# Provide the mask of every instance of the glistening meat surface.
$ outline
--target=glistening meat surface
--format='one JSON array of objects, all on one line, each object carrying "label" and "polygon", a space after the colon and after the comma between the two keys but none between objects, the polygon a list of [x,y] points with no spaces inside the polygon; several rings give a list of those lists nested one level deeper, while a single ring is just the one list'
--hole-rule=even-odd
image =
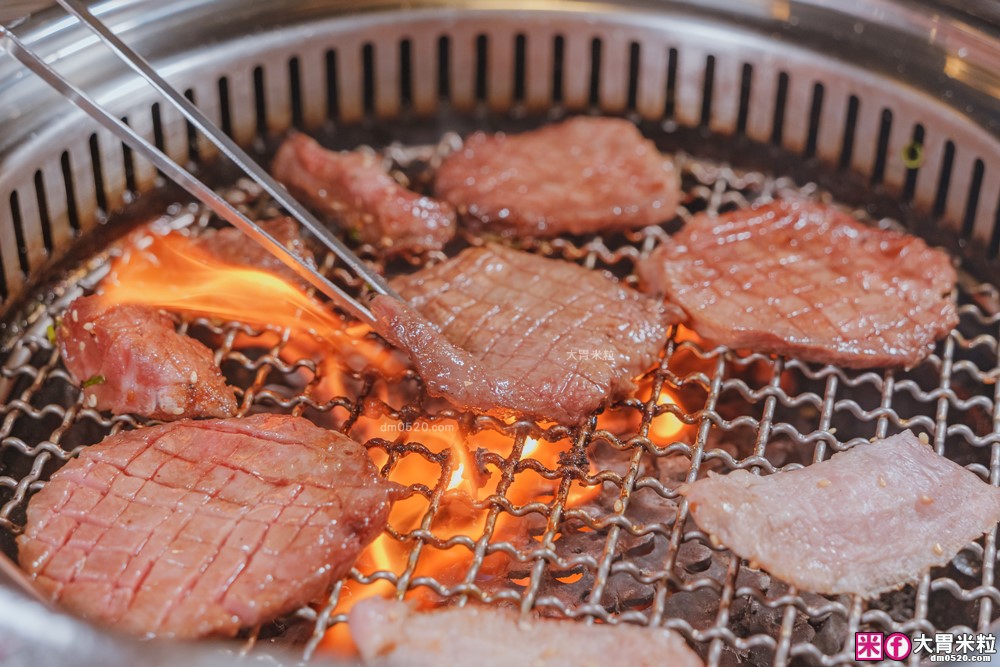
[{"label": "glistening meat surface", "polygon": [[435,192],[469,218],[516,235],[546,237],[562,234],[605,233],[663,223],[673,218],[680,198],[679,179],[671,161],[660,153],[652,141],[645,139],[633,124],[622,119],[578,117],[518,135],[476,133],[467,138],[462,148],[445,159],[436,174]]},{"label": "glistening meat surface", "polygon": [[935,341],[944,336],[958,323],[957,312],[952,292],[957,277],[948,256],[913,236],[866,226],[834,208],[816,203],[780,201],[754,209],[734,211],[715,218],[700,214],[640,263],[637,270],[645,292],[664,294],[688,313],[691,327],[708,340],[735,348],[789,355],[805,360],[850,367],[913,366],[931,352]]},{"label": "glistening meat surface", "polygon": [[391,254],[406,250],[418,251],[439,249],[453,237],[455,232],[455,213],[450,205],[413,192],[399,185],[383,167],[376,156],[363,151],[335,152],[327,150],[310,137],[296,132],[281,145],[272,166],[273,175],[308,206],[356,235],[362,241],[379,247]]},{"label": "glistening meat surface", "polygon": [[574,424],[611,399],[626,395],[634,389],[633,380],[656,362],[671,323],[679,313],[598,273],[565,261],[548,259],[494,244],[468,249],[451,259],[390,283],[408,302],[409,306],[389,297],[378,297],[371,302],[379,333],[411,355],[430,393],[444,396],[461,407],[504,416],[521,416]]},{"label": "glistening meat surface", "polygon": [[29,502],[25,532],[18,538],[19,562],[53,601],[89,619],[133,634],[184,637],[235,634],[240,628],[267,622],[319,597],[349,569],[362,548],[384,528],[395,486],[380,477],[363,447],[341,435],[317,427],[302,418],[279,415],[258,415],[243,419],[186,421],[120,433],[84,450],[58,472]]},{"label": "glistening meat surface", "polygon": [[477,667],[506,667],[516,665],[536,667],[603,667],[609,664],[633,665],[637,667],[701,667],[702,661],[680,636],[668,630],[639,627],[623,623],[616,626],[584,624],[580,622],[536,619],[521,624],[515,611],[473,605],[425,613],[414,612],[405,602],[370,599],[357,604],[350,613],[349,628],[365,664],[371,667],[438,667],[442,665]]},{"label": "glistening meat surface", "polygon": [[80,297],[70,304],[57,329],[57,336],[63,362],[77,383],[82,386],[84,405],[118,414],[134,414],[164,421],[196,417],[224,417],[234,415],[237,406],[233,390],[227,386],[210,350],[199,342],[176,331],[172,320],[154,308],[144,306],[106,304],[100,296]]},{"label": "glistening meat surface", "polygon": [[914,580],[932,567],[946,564],[965,546],[1000,522],[1000,490],[983,482],[977,475],[941,456],[908,431],[871,444],[860,445],[804,469],[760,477],[743,470],[697,481],[685,491],[693,518],[699,527],[738,555],[758,564],[775,576],[809,591],[827,594],[856,593],[870,598]]}]

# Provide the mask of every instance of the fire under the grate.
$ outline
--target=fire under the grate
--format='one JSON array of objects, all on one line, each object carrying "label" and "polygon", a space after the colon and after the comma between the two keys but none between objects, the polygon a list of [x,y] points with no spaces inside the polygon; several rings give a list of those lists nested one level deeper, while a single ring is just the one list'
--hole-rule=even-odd
[{"label": "fire under the grate", "polygon": [[[230,383],[240,388],[241,415],[262,411],[299,414],[364,442],[385,475],[410,487],[411,497],[397,504],[388,529],[363,555],[348,579],[336,585],[328,598],[244,637],[246,650],[263,641],[296,645],[305,655],[349,653],[345,612],[367,595],[402,596],[427,606],[486,602],[584,622],[661,625],[681,632],[712,665],[852,664],[855,631],[981,633],[996,617],[1000,593],[994,580],[995,537],[992,533],[912,585],[867,602],[851,596],[826,597],[791,588],[717,546],[691,522],[676,489],[711,470],[723,473],[739,467],[769,475],[811,464],[847,447],[909,428],[926,434],[938,452],[965,465],[994,485],[1000,481],[1000,402],[996,300],[995,288],[963,275],[959,326],[924,363],[909,371],[860,372],[708,347],[690,331],[678,328],[635,397],[611,406],[577,429],[469,415],[422,394],[420,381],[394,353],[356,327],[345,337],[338,319],[320,315],[310,323],[327,337],[275,325],[275,313],[301,313],[301,304],[288,305],[289,289],[260,283],[252,293],[261,310],[251,315],[236,292],[245,276],[213,267],[234,284],[213,283],[223,297],[201,308],[216,315],[178,316],[178,326],[211,346]],[[143,425],[131,416],[106,417],[83,405],[46,331],[71,298],[93,289],[108,273],[107,251],[92,259],[38,301],[25,328],[0,354],[0,547],[13,558],[28,499],[75,451],[119,430]],[[681,154],[686,199],[682,218],[700,210],[723,211],[784,195],[830,199],[819,187]],[[569,239],[527,244],[528,250],[611,271],[629,282],[635,257],[650,251],[668,232],[658,227],[609,238]],[[413,187],[423,187],[437,157],[456,143],[451,135],[435,146],[391,146],[383,152]],[[176,205],[157,224],[173,227],[182,244],[167,251],[163,279],[168,282],[171,250],[183,261],[183,235],[217,223],[194,205]],[[266,218],[278,212],[245,182],[224,189],[228,197],[254,216]],[[349,348],[378,369],[366,371],[344,358]],[[407,270],[435,257],[413,257],[390,270]],[[327,271],[344,283],[359,286],[328,261]],[[231,311],[212,310],[228,300]]]}]

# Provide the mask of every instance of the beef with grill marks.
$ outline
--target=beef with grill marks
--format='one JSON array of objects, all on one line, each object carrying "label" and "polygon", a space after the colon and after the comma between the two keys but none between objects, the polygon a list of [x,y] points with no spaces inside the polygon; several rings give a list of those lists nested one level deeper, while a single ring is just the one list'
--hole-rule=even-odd
[{"label": "beef with grill marks", "polygon": [[669,630],[648,628],[625,624],[614,626],[599,624],[589,626],[579,622],[539,619],[521,622],[514,610],[471,606],[419,613],[403,602],[370,598],[359,603],[350,611],[349,624],[351,635],[366,665],[373,667],[437,667],[441,665],[480,667],[504,667],[512,665],[562,667],[599,667],[609,663],[634,665],[638,667],[701,667],[702,661],[679,635]]},{"label": "beef with grill marks", "polygon": [[693,517],[699,527],[738,555],[758,564],[770,573],[801,588],[823,594],[859,594],[870,598],[914,580],[932,567],[946,564],[965,546],[1000,522],[1000,489],[983,482],[976,474],[941,456],[908,431],[871,444],[862,444],[804,469],[760,477],[743,470],[700,480],[684,490]]},{"label": "beef with grill marks", "polygon": [[522,416],[574,425],[611,399],[626,395],[635,389],[633,380],[655,364],[671,324],[680,313],[601,274],[562,260],[549,259],[490,243],[484,247],[470,248],[447,261],[390,282],[410,305],[386,296],[375,297],[371,306],[378,321],[375,330],[411,355],[430,393],[444,396],[461,407],[502,416]]},{"label": "beef with grill marks", "polygon": [[20,564],[52,600],[88,619],[136,634],[179,637],[235,634],[240,628],[267,622],[322,596],[350,567],[360,552],[384,527],[396,486],[380,477],[364,449],[356,442],[297,417],[262,414],[243,419],[185,421],[120,433],[84,450],[58,472],[29,502],[25,532],[18,538]]},{"label": "beef with grill marks", "polygon": [[138,305],[107,304],[100,296],[80,297],[72,302],[63,316],[57,330],[62,359],[73,378],[82,386],[84,406],[121,414],[134,414],[165,421],[181,418],[233,416],[237,407],[233,389],[228,386],[209,349],[199,342],[176,331],[173,320],[155,308]]},{"label": "beef with grill marks", "polygon": [[692,328],[708,340],[735,348],[788,355],[805,360],[856,368],[915,365],[932,351],[935,341],[946,335],[958,322],[953,291],[957,276],[948,256],[910,235],[868,227],[830,206],[805,202],[779,201],[755,209],[739,210],[716,217],[700,214],[640,263],[637,270],[645,291],[662,294],[686,311]]},{"label": "beef with grill marks", "polygon": [[664,223],[674,217],[680,196],[679,178],[671,162],[631,123],[622,119],[578,117],[518,135],[475,133],[466,140],[462,149],[445,158],[436,175],[435,194],[454,205],[467,219],[513,235],[547,238],[563,234],[606,233]]},{"label": "beef with grill marks", "polygon": [[381,165],[377,157],[364,151],[336,152],[327,150],[310,137],[295,132],[281,145],[272,165],[273,175],[306,204],[353,234],[361,241],[380,248],[390,255],[405,251],[437,250],[453,238],[455,231],[455,213],[450,205],[413,192],[399,185]]}]

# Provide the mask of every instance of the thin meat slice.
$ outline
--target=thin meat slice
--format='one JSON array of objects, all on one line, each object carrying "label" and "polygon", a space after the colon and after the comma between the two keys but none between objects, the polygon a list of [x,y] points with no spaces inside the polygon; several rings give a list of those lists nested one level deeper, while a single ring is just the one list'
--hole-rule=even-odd
[{"label": "thin meat slice", "polygon": [[679,313],[594,271],[564,261],[548,259],[495,244],[468,249],[452,259],[390,282],[393,288],[408,301],[409,306],[391,297],[376,297],[370,305],[377,319],[376,330],[411,356],[431,394],[444,396],[461,407],[502,416],[517,416],[576,424],[611,399],[627,395],[635,388],[633,380],[654,364]]},{"label": "thin meat slice", "polygon": [[84,406],[121,414],[134,414],[165,421],[183,418],[233,416],[237,408],[234,391],[228,386],[209,349],[198,341],[177,332],[172,319],[152,307],[108,304],[100,296],[80,297],[70,304],[57,329],[57,336],[63,361],[74,380],[82,386]]},{"label": "thin meat slice", "polygon": [[396,486],[380,477],[362,445],[297,417],[263,414],[241,419],[186,421],[119,433],[87,449],[57,472],[28,504],[26,529],[18,539],[20,564],[54,602],[90,620],[135,634],[186,638],[235,634],[240,628],[268,622],[322,596],[335,581],[347,573],[359,553],[384,527]]},{"label": "thin meat slice", "polygon": [[[261,269],[294,281],[299,281],[299,276],[279,259],[238,229],[229,227],[216,230],[208,230],[194,239],[193,246],[222,261],[236,266]],[[259,222],[259,226],[294,254],[308,264],[315,266],[314,256],[301,234],[297,223],[292,218],[282,217]]]},{"label": "thin meat slice", "polygon": [[629,121],[610,118],[578,117],[518,135],[476,133],[467,138],[462,149],[445,158],[436,175],[435,192],[469,218],[515,235],[546,238],[564,234],[606,233],[664,223],[674,217],[680,196],[679,178],[670,160]]},{"label": "thin meat slice", "polygon": [[410,191],[398,184],[385,169],[375,155],[364,151],[336,152],[327,150],[310,137],[295,132],[281,146],[272,165],[273,176],[288,188],[291,193],[313,209],[357,236],[360,241],[374,245],[391,254],[407,251],[440,250],[455,234],[455,213],[450,205]]},{"label": "thin meat slice", "polygon": [[644,291],[662,294],[686,311],[693,329],[708,340],[735,348],[787,355],[805,360],[856,368],[895,366],[913,367],[933,350],[934,343],[956,326],[958,319],[953,293],[956,275],[948,256],[913,236],[869,227],[827,205],[803,202],[779,201],[751,210],[738,210],[716,218],[700,214],[637,266]]},{"label": "thin meat slice", "polygon": [[760,477],[742,470],[697,481],[684,491],[697,526],[740,556],[760,565],[772,574],[803,589],[826,594],[858,594],[870,598],[915,580],[932,567],[947,564],[962,548],[1000,522],[1000,490],[981,481],[977,475],[938,454],[908,431],[871,444],[860,445],[804,469]]},{"label": "thin meat slice", "polygon": [[627,625],[591,625],[570,621],[535,619],[522,623],[513,610],[474,606],[419,613],[403,602],[369,598],[357,604],[350,612],[349,629],[365,665],[372,667],[438,667],[442,665],[477,667],[506,667],[515,665],[557,667],[600,667],[609,663],[633,665],[637,667],[701,667],[702,661],[679,635],[669,630]]}]

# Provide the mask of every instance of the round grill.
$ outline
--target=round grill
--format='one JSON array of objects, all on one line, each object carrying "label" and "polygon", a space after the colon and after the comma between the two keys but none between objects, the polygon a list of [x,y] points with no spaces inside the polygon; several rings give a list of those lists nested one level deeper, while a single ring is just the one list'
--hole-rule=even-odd
[{"label": "round grill", "polygon": [[[481,601],[590,622],[658,625],[678,630],[714,665],[852,664],[855,631],[983,633],[998,614],[995,533],[961,551],[950,565],[878,600],[811,595],[775,581],[714,544],[690,522],[676,487],[711,470],[781,474],[856,444],[908,428],[927,434],[934,448],[996,485],[1000,480],[1000,411],[996,273],[1000,147],[990,124],[1000,106],[977,59],[999,51],[983,32],[886,3],[895,28],[812,4],[773,3],[764,13],[734,17],[678,4],[651,11],[636,4],[494,3],[482,10],[429,2],[404,11],[387,2],[355,14],[347,2],[322,10],[299,2],[269,3],[222,27],[226,3],[166,3],[124,32],[232,136],[266,154],[275,136],[293,126],[319,133],[337,148],[373,145],[419,188],[438,155],[455,145],[455,136],[478,128],[520,130],[572,112],[624,114],[667,150],[678,153],[686,196],[681,215],[725,211],[789,194],[845,203],[873,224],[905,227],[951,249],[960,265],[960,324],[919,367],[905,371],[859,372],[713,348],[676,331],[639,396],[614,405],[576,430],[465,415],[441,403],[392,403],[384,379],[355,374],[337,396],[316,400],[323,377],[314,358],[293,349],[290,332],[191,317],[178,326],[210,344],[230,380],[240,387],[241,415],[260,410],[299,413],[364,441],[390,479],[409,456],[427,460],[428,477],[410,488],[426,505],[413,525],[390,527],[390,537],[406,547],[405,568],[387,571],[364,559],[324,604],[250,633],[242,650],[253,651],[265,639],[313,657],[329,629],[345,622],[344,593],[377,583],[400,596],[428,595],[447,603]],[[108,418],[83,405],[45,332],[56,315],[106,274],[108,241],[173,195],[162,190],[107,216],[157,183],[149,166],[100,132],[64,132],[83,121],[31,81],[6,78],[0,111],[30,117],[0,139],[0,296],[6,340],[0,356],[0,545],[12,557],[28,499],[74,452],[120,429],[142,426],[130,417]],[[66,68],[102,87],[103,98],[176,159],[210,164],[212,153],[169,108],[144,97],[123,73],[97,68],[101,56],[65,26],[37,42],[48,50],[76,43]],[[499,484],[476,508],[487,517],[481,531],[439,531],[452,499],[448,487],[459,461],[412,424],[420,422],[472,444],[484,433],[506,444],[475,459]],[[611,271],[630,282],[634,262],[673,230],[658,227],[623,235],[529,243],[528,250]],[[881,71],[880,51],[907,46],[932,27],[940,37],[901,58],[907,73]],[[526,503],[505,493],[522,474],[549,480],[554,491]],[[427,574],[420,565],[436,551],[461,552],[459,572]],[[172,226],[196,230],[209,216],[186,204],[169,213]],[[224,186],[247,210],[258,214],[270,205],[240,184]],[[365,421],[374,411],[401,424],[397,433],[373,434]],[[563,452],[550,467],[524,452],[532,442]],[[107,9],[105,21],[125,26],[143,3]],[[604,487],[584,504],[569,502],[574,489]],[[349,284],[351,279],[327,262],[331,274]],[[410,258],[414,267],[441,257]]]}]

